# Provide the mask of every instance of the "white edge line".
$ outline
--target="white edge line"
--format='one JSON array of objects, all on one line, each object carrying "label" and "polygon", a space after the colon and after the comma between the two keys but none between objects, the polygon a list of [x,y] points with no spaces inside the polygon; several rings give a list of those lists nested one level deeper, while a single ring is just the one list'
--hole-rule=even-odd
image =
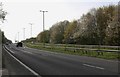
[{"label": "white edge line", "polygon": [[[23,63],[18,59],[15,57],[10,53],[3,47],[8,53],[10,56],[11,56],[22,65],[27,69],[34,74],[34,75],[39,76],[39,74],[34,71],[29,67]],[[40,77],[41,77],[42,76],[40,76]]]},{"label": "white edge line", "polygon": [[87,64],[82,64],[85,66],[91,67],[99,69],[104,70],[104,68],[100,67]]},{"label": "white edge line", "polygon": [[6,49],[13,53],[16,53],[14,52],[9,49],[4,45]]}]

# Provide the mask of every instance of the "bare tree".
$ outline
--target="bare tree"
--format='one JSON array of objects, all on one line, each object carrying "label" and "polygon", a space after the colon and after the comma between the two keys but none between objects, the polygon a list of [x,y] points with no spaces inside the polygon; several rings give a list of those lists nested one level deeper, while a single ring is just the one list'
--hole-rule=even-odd
[{"label": "bare tree", "polygon": [[0,6],[0,21],[2,21],[2,24],[4,22],[6,14],[7,14],[7,12],[3,10],[3,5],[1,1]]}]

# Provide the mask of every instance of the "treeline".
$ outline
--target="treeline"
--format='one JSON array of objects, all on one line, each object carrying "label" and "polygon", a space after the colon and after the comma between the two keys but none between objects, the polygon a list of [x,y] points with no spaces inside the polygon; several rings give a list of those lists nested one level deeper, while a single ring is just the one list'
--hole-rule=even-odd
[{"label": "treeline", "polygon": [[[2,7],[3,7],[3,5],[1,1],[0,4],[0,22],[4,23],[4,20],[7,20],[5,18],[7,13],[8,12],[4,11]],[[7,39],[5,36],[3,30],[2,32],[0,28],[0,44],[1,44],[5,43],[3,44],[8,43],[12,43],[12,41]]]},{"label": "treeline", "polygon": [[5,33],[0,30],[0,44],[7,44],[5,43],[9,44],[13,42],[12,41],[6,38],[4,34]]},{"label": "treeline", "polygon": [[36,36],[36,41],[39,42],[43,43],[43,42],[47,43],[64,44],[73,44],[90,45],[99,45],[97,44],[104,45],[120,45],[120,27],[119,14],[120,8],[119,10],[118,5],[111,5],[107,6],[104,6],[96,9],[94,8],[90,10],[87,14],[83,14],[81,18],[77,20],[73,20],[72,22],[67,21],[67,20],[59,22],[58,22],[51,27],[50,29],[43,32],[39,33],[37,37]]}]

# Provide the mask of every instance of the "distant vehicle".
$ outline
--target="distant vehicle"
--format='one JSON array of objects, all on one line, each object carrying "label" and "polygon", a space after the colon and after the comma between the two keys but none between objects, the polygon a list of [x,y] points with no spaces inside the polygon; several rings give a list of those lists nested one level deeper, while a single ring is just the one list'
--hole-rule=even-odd
[{"label": "distant vehicle", "polygon": [[23,47],[23,43],[22,42],[18,42],[16,46],[17,47]]}]

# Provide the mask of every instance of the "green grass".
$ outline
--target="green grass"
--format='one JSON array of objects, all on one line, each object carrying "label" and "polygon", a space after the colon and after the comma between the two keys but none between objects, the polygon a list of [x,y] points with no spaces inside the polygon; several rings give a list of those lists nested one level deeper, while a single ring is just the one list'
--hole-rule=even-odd
[{"label": "green grass", "polygon": [[[69,47],[82,48],[86,48],[86,47],[86,46],[82,45],[83,46],[72,44],[53,44],[56,46],[63,47],[67,46],[65,47]],[[118,50],[118,48],[103,47],[101,45],[100,49],[107,50]],[[95,47],[88,47],[87,48],[97,49],[99,48],[97,44]],[[43,43],[34,43],[34,45],[43,45]],[[48,43],[44,43],[48,46],[50,46],[52,45]]]},{"label": "green grass", "polygon": [[25,45],[28,47],[37,49],[50,51],[55,52],[68,54],[75,55],[85,56],[94,57],[106,59],[115,60],[120,59],[120,56],[118,56],[118,53],[114,52],[103,52],[103,56],[102,54],[100,55],[98,55],[98,52],[94,51],[89,51],[79,50],[73,51],[75,50],[69,50],[64,48],[56,47],[53,45],[52,45],[49,47],[44,47],[43,44],[38,44],[36,45],[28,43]]}]

